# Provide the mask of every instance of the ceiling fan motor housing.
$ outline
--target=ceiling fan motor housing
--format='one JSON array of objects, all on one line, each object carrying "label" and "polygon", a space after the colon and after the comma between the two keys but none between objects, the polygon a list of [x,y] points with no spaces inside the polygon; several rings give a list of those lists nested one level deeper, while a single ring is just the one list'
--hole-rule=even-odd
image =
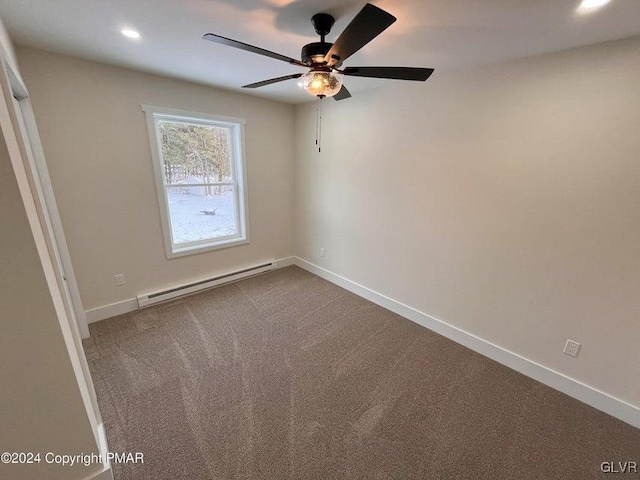
[{"label": "ceiling fan motor housing", "polygon": [[326,55],[329,51],[333,44],[324,42],[315,42],[303,46],[301,56],[301,60],[306,64],[311,66],[311,65],[319,63],[323,63]]}]

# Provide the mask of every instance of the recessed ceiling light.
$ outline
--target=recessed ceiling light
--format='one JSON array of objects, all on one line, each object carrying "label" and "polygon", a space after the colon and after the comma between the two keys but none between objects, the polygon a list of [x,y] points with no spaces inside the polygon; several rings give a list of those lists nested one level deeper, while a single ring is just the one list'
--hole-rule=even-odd
[{"label": "recessed ceiling light", "polygon": [[127,28],[121,29],[121,33],[125,36],[132,39],[139,39],[141,36],[139,32],[135,30]]},{"label": "recessed ceiling light", "polygon": [[581,10],[591,10],[599,8],[604,6],[609,3],[610,3],[611,0],[582,0],[582,1],[579,8]]}]

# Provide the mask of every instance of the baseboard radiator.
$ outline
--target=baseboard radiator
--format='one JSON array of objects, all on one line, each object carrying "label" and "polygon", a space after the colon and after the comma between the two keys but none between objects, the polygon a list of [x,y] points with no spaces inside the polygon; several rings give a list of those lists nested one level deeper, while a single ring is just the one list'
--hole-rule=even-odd
[{"label": "baseboard radiator", "polygon": [[260,265],[229,273],[161,291],[137,296],[138,305],[139,309],[180,297],[188,295],[207,289],[230,283],[273,270],[277,268],[277,263],[276,261]]}]

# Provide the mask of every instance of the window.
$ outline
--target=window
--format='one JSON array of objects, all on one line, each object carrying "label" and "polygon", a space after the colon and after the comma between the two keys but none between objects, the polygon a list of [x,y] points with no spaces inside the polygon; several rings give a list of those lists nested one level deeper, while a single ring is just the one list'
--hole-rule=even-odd
[{"label": "window", "polygon": [[147,118],[167,256],[169,258],[209,250],[228,247],[248,242],[246,186],[243,147],[244,120],[147,106],[143,106]]}]

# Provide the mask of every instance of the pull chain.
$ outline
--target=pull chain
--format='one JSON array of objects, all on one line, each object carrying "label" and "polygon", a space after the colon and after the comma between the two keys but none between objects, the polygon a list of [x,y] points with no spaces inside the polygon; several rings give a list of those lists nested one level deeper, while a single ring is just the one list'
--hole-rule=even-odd
[{"label": "pull chain", "polygon": [[320,154],[321,152],[322,140],[322,101],[324,97],[321,97],[319,101],[319,117],[318,138],[318,150]]},{"label": "pull chain", "polygon": [[319,132],[320,114],[319,110],[320,106],[320,99],[319,96],[316,102],[316,125],[315,136],[316,134],[315,143],[320,149],[319,144]]},{"label": "pull chain", "polygon": [[321,153],[322,135],[322,101],[325,97],[319,94],[316,107],[316,144],[318,148],[319,153]]}]

